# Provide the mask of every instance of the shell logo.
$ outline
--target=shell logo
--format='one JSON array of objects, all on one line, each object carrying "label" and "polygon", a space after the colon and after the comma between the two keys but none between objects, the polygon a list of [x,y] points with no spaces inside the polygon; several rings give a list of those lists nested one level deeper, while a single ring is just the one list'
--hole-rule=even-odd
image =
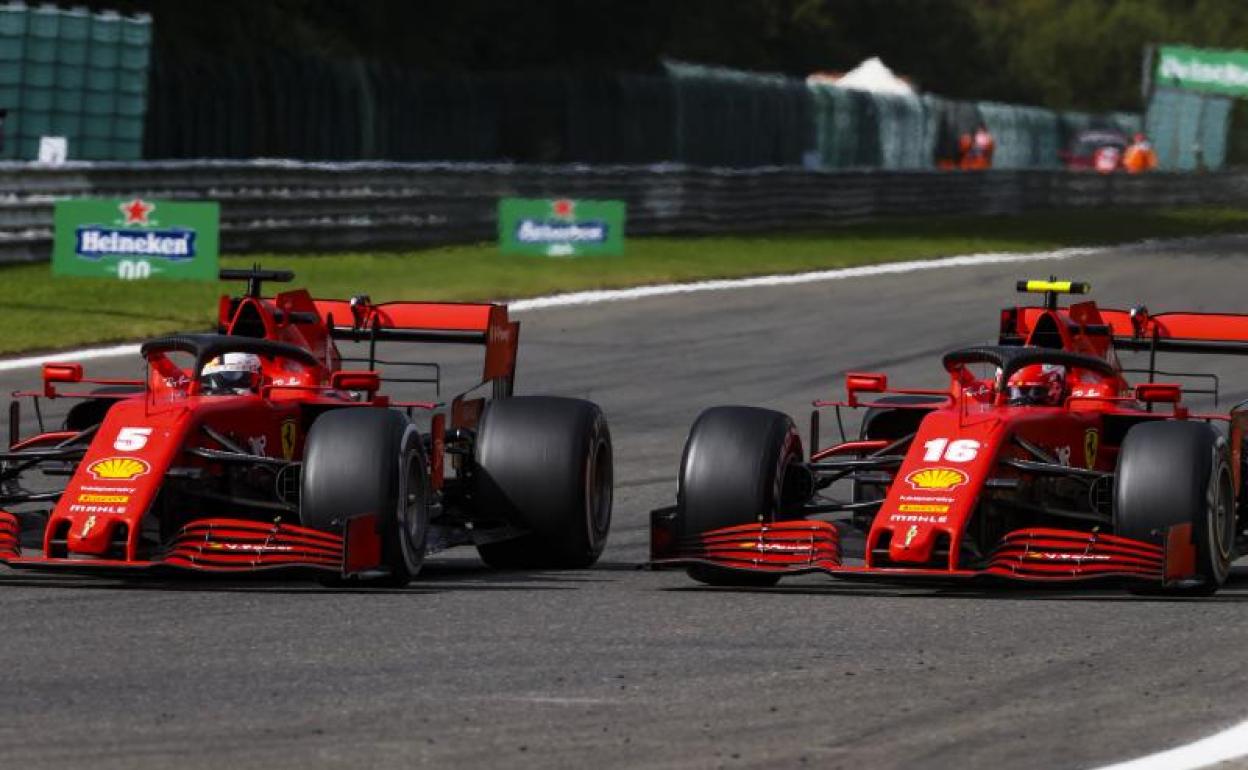
[{"label": "shell logo", "polygon": [[95,480],[130,480],[148,474],[151,469],[148,463],[140,459],[128,457],[110,457],[93,463],[86,469]]},{"label": "shell logo", "polygon": [[935,467],[913,471],[905,477],[905,481],[909,483],[915,490],[950,490],[967,483],[969,479],[965,473],[956,469],[941,467]]}]

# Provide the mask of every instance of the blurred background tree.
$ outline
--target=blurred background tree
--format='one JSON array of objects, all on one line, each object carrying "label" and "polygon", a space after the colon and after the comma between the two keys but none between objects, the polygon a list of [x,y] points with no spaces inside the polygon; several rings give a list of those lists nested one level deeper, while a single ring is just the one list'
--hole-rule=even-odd
[{"label": "blurred background tree", "polygon": [[273,50],[295,54],[368,59],[432,71],[655,71],[664,57],[800,76],[819,70],[843,71],[874,54],[925,90],[952,97],[990,99],[1065,109],[1140,109],[1141,52],[1148,43],[1181,43],[1218,47],[1248,47],[1248,4],[1229,0],[530,0],[247,0],[90,0],[91,7],[153,13],[159,49],[179,58],[245,57]]}]

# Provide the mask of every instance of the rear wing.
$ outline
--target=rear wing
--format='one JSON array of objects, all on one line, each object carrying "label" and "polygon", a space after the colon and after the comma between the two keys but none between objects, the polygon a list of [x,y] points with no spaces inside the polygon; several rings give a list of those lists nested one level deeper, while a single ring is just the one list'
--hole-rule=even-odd
[{"label": "rear wing", "polygon": [[[1080,303],[1067,308],[1071,333],[1078,332],[1093,338],[1111,338],[1115,347],[1120,350],[1248,355],[1248,314],[1185,312],[1172,312],[1150,315],[1146,307],[1138,306],[1129,310],[1097,308],[1093,303]],[[1019,307],[1002,310],[1001,344],[1022,344],[1051,311],[1044,307]]]},{"label": "rear wing", "polygon": [[1142,305],[1130,310],[1099,309],[1102,319],[1110,328],[1116,348],[1137,351],[1248,355],[1248,314],[1175,312],[1152,315]]},{"label": "rear wing", "polygon": [[313,300],[316,309],[333,339],[369,343],[369,362],[385,363],[376,360],[376,343],[392,341],[449,344],[482,345],[486,350],[481,384],[494,383],[496,395],[510,395],[514,382],[520,323],[509,319],[507,306],[499,304],[392,302],[373,305],[365,296],[349,300]]}]

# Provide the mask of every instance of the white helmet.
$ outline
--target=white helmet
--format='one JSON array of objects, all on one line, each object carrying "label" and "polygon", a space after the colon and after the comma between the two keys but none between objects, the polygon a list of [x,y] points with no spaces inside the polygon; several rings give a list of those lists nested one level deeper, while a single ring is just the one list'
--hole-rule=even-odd
[{"label": "white helmet", "polygon": [[254,385],[261,370],[261,362],[259,356],[249,353],[232,352],[224,354],[209,361],[202,370],[202,388],[204,392],[212,394],[245,393],[254,392]]}]

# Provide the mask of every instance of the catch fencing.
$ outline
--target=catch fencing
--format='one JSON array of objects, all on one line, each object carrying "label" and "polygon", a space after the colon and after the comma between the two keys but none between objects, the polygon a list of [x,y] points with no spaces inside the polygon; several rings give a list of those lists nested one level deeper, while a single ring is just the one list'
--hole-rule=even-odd
[{"label": "catch fencing", "polygon": [[199,161],[77,164],[56,167],[0,162],[0,263],[47,260],[51,251],[53,202],[66,198],[135,196],[168,200],[214,200],[221,203],[222,250],[228,252],[323,252],[488,241],[497,238],[497,200],[510,196],[625,200],[628,205],[628,235],[715,234],[809,230],[900,216],[972,214],[1013,214],[1031,210],[1207,204],[1241,205],[1248,201],[1248,172],[1213,172],[1202,174],[1103,175],[1046,170],[966,172],[914,171],[817,171],[783,168],[733,170],[672,166],[536,166],[467,164],[329,163]]},{"label": "catch fencing", "polygon": [[0,3],[0,111],[0,159],[34,160],[44,136],[64,137],[72,160],[106,160],[280,157],[324,161],[637,164],[670,163],[711,167],[807,166],[828,169],[927,169],[956,160],[959,139],[984,124],[996,140],[993,168],[1059,168],[1062,151],[1086,128],[1111,129],[1129,135],[1145,128],[1157,147],[1161,169],[1184,171],[1217,168],[1248,156],[1248,114],[1235,119],[1231,99],[1158,85],[1145,113],[1060,111],[991,102],[952,100],[929,94],[904,96],[843,89],[824,82],[664,59],[661,71],[645,73],[563,72],[475,73],[428,72],[359,59],[290,55],[272,51],[204,58],[175,46],[152,46],[152,18],[19,3]]},{"label": "catch fencing", "polygon": [[641,164],[668,163],[712,167],[814,166],[825,168],[929,169],[956,155],[958,138],[984,123],[997,138],[994,168],[1059,168],[1059,153],[1081,129],[1093,126],[1135,132],[1142,125],[1139,114],[1064,112],[996,103],[952,100],[930,95],[897,96],[844,89],[789,77],[667,61],[662,74],[577,73],[454,74],[421,73],[375,63],[269,56],[258,59],[181,60],[176,51],[160,51],[154,61],[144,157],[162,159],[281,157],[328,161],[378,160],[412,162]]},{"label": "catch fencing", "polygon": [[58,136],[68,139],[71,157],[81,159],[135,160],[142,155],[152,26],[150,15],[123,17],[114,12],[89,13],[84,8],[62,9],[49,4],[31,8],[21,3],[0,4],[0,109],[8,110],[0,156],[7,159],[32,159],[37,157],[41,136]]}]

